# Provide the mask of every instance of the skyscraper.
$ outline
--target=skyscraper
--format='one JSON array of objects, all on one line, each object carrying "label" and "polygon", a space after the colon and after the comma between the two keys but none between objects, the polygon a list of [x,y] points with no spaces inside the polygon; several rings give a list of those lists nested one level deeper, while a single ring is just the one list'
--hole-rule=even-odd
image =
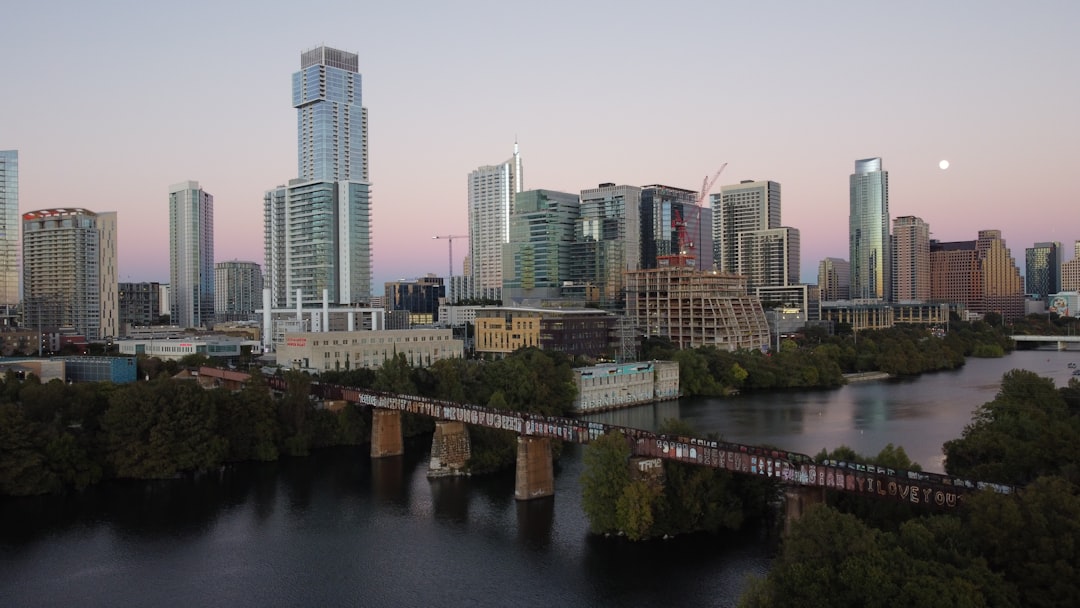
[{"label": "skyscraper", "polygon": [[1040,242],[1025,250],[1026,274],[1026,290],[1028,294],[1042,298],[1061,291],[1062,281],[1063,249],[1061,242]]},{"label": "skyscraper", "polygon": [[739,267],[738,248],[739,234],[747,231],[776,229],[781,227],[781,191],[779,183],[772,181],[743,180],[739,184],[723,186],[720,193],[711,195],[711,205],[713,209],[713,228],[714,260],[717,268],[726,272],[737,273]]},{"label": "skyscraper", "polygon": [[736,256],[738,263],[735,272],[746,277],[748,290],[752,292],[759,287],[782,287],[798,284],[800,279],[801,249],[800,231],[790,227],[780,227],[773,229],[747,231],[738,233],[736,244]]},{"label": "skyscraper", "polygon": [[468,181],[469,258],[471,266],[473,297],[498,300],[502,299],[503,265],[502,258],[503,246],[509,242],[510,224],[515,195],[523,190],[522,163],[517,143],[515,143],[513,157],[499,164],[480,167],[469,174]]},{"label": "skyscraper", "polygon": [[19,303],[18,251],[19,239],[19,205],[18,152],[14,150],[0,150],[0,312],[5,320],[9,316],[3,313],[4,309],[9,310]]},{"label": "skyscraper", "polygon": [[889,231],[888,186],[888,173],[882,169],[881,157],[856,160],[854,173],[850,176],[849,257],[851,271],[850,294],[853,299],[891,300],[891,259]]},{"label": "skyscraper", "polygon": [[1062,283],[1061,285],[1062,291],[1080,291],[1080,240],[1074,242],[1074,254],[1072,259],[1062,264]]},{"label": "skyscraper", "polygon": [[604,308],[623,308],[625,301],[625,272],[641,269],[641,187],[604,183],[595,188],[581,191],[580,215],[575,232],[575,243],[572,261],[571,276],[576,289],[582,291],[577,297]]},{"label": "skyscraper", "polygon": [[214,319],[214,251],[213,196],[201,188],[197,181],[185,181],[169,186],[170,242],[170,284],[173,294],[170,315],[171,323],[185,328],[212,327]]},{"label": "skyscraper", "polygon": [[641,189],[641,207],[642,243],[641,268],[658,268],[658,257],[679,254],[694,256],[694,267],[700,270],[713,270],[714,253],[713,236],[713,209],[697,205],[698,193],[691,190],[661,185],[647,185]]},{"label": "skyscraper", "polygon": [[298,110],[298,177],[264,194],[264,234],[266,285],[271,289],[272,307],[293,307],[298,289],[304,302],[320,302],[325,289],[334,304],[368,303],[371,297],[372,273],[370,185],[368,177],[367,112],[362,105],[361,77],[358,71],[358,55],[321,46],[301,54],[301,70],[293,74],[293,106]]},{"label": "skyscraper", "polygon": [[214,267],[215,322],[256,320],[255,311],[262,307],[262,298],[263,280],[260,266],[255,262],[234,260],[234,261],[217,262]]},{"label": "skyscraper", "polygon": [[301,70],[292,75],[293,105],[298,111],[298,178],[306,180],[343,181],[350,180],[368,182],[367,149],[367,113],[362,104],[361,76],[358,71],[358,55],[323,46],[301,54]]},{"label": "skyscraper", "polygon": [[529,299],[551,299],[560,297],[562,284],[569,280],[575,230],[580,213],[579,195],[547,190],[531,190],[516,194],[515,211],[511,217],[509,242],[505,246],[503,256],[503,301],[520,305]]},{"label": "skyscraper", "polygon": [[848,300],[850,296],[850,266],[847,260],[832,257],[828,257],[819,262],[818,281],[821,301],[829,301]]},{"label": "skyscraper", "polygon": [[893,300],[897,302],[927,302],[930,297],[931,282],[930,271],[930,226],[920,218],[912,216],[904,216],[893,219],[892,249],[893,255]]},{"label": "skyscraper", "polygon": [[53,331],[63,328],[72,328],[89,340],[99,340],[118,335],[118,287],[116,229],[116,212],[97,213],[75,207],[33,211],[23,214],[23,275],[25,318],[28,326]]}]

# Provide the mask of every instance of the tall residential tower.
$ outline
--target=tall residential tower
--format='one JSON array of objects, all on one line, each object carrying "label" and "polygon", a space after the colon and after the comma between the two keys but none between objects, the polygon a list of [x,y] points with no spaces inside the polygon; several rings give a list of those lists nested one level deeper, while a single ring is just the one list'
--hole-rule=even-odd
[{"label": "tall residential tower", "polygon": [[849,251],[849,260],[851,272],[850,295],[852,299],[891,300],[891,259],[889,229],[888,188],[888,173],[882,169],[881,157],[856,160],[854,173],[850,176]]},{"label": "tall residential tower", "polygon": [[25,318],[27,326],[48,331],[71,328],[91,341],[118,335],[117,221],[115,212],[97,213],[79,208],[59,208],[34,211],[23,214],[23,275]]},{"label": "tall residential tower", "polygon": [[0,313],[4,321],[11,317],[8,311],[12,310],[19,302],[18,250],[19,240],[19,205],[18,152],[14,150],[0,150]]},{"label": "tall residential tower", "polygon": [[187,328],[212,328],[214,319],[214,251],[213,196],[201,188],[197,181],[186,181],[169,186],[170,239],[170,284],[173,294],[170,318],[172,324]]},{"label": "tall residential tower", "polygon": [[468,175],[469,258],[471,265],[470,275],[472,279],[473,297],[497,300],[502,299],[503,265],[502,259],[503,247],[509,241],[511,216],[514,212],[514,199],[523,189],[522,163],[517,143],[515,141],[513,156],[500,164],[479,167]]},{"label": "tall residential tower", "polygon": [[303,302],[320,302],[325,289],[332,303],[345,305],[370,302],[372,283],[371,213],[368,167],[367,111],[362,105],[361,76],[358,71],[358,55],[321,46],[301,54],[301,70],[292,75],[293,105],[298,111],[298,177],[264,194],[264,216],[265,280],[271,294],[273,307],[294,307],[298,289]]}]

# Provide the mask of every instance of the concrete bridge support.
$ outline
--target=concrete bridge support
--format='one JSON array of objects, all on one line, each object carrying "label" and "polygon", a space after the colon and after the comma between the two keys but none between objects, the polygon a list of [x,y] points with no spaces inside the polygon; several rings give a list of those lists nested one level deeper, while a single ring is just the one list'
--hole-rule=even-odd
[{"label": "concrete bridge support", "polygon": [[550,496],[554,495],[553,468],[551,442],[550,438],[518,436],[518,443],[515,486],[515,500],[528,500]]},{"label": "concrete bridge support", "polygon": [[429,478],[467,474],[465,468],[471,455],[471,442],[465,423],[458,421],[436,421],[436,426],[433,437],[428,474]]},{"label": "concrete bridge support", "polygon": [[823,503],[825,498],[824,487],[787,487],[784,492],[785,496],[785,512],[784,531],[785,535],[789,533],[792,524],[800,518],[811,505]]},{"label": "concrete bridge support", "polygon": [[376,409],[372,408],[371,457],[378,458],[403,455],[404,451],[400,411]]}]

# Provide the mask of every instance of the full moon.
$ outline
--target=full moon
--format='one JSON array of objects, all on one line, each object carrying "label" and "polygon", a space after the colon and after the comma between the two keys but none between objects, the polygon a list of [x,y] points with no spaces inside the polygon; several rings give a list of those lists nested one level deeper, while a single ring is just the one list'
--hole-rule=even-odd
[{"label": "full moon", "polygon": [[941,160],[939,163],[939,167],[941,170],[945,170],[949,168],[950,163],[946,160]]}]

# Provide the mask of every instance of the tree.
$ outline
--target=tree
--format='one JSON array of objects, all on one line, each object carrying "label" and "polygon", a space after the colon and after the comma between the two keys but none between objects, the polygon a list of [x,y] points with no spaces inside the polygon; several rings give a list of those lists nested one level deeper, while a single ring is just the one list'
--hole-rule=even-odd
[{"label": "tree", "polygon": [[[625,436],[617,432],[611,432],[601,436],[586,446],[583,455],[584,470],[581,476],[582,505],[590,524],[590,530],[596,534],[616,533],[621,530],[618,508],[618,503],[630,481],[628,466],[630,455],[630,448]],[[624,513],[629,506],[624,504]]]},{"label": "tree", "polygon": [[1066,473],[1075,479],[1077,473],[1076,445],[1080,445],[1080,419],[1071,415],[1062,393],[1055,388],[1053,381],[1026,370],[1014,370],[1004,374],[1001,387],[995,398],[978,409],[971,424],[965,427],[961,438],[945,443],[946,471],[951,475],[1007,484],[1024,485],[1043,475]]}]

